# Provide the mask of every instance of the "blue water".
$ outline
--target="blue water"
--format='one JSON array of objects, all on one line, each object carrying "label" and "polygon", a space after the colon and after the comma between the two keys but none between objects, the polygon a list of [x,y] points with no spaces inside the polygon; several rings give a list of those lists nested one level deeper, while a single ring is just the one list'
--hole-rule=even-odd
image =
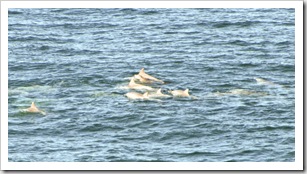
[{"label": "blue water", "polygon": [[[294,62],[294,24],[295,18],[294,9],[175,9],[9,9],[8,30],[8,73],[9,80],[8,99],[8,124],[9,128],[8,151],[9,161],[54,162],[137,161],[242,162],[295,161]],[[189,88],[190,94],[198,98],[169,98],[156,101],[130,101],[123,95],[131,90],[125,89],[129,82],[129,78],[138,73],[143,66],[148,74],[166,81],[164,85],[156,83],[150,86],[161,89],[166,95],[169,90]],[[45,111],[47,115],[20,112],[30,106],[33,100],[37,107]],[[263,78],[273,83],[257,83],[256,78]],[[236,93],[230,91],[246,91],[246,93]]]}]

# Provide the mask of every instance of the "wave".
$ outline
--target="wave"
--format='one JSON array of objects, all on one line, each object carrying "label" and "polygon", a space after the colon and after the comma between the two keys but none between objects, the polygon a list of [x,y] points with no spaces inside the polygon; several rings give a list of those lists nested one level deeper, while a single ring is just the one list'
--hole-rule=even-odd
[{"label": "wave", "polygon": [[258,132],[262,132],[277,131],[292,131],[296,128],[293,126],[283,125],[285,126],[265,126],[261,127],[249,128],[247,130],[248,133]]},{"label": "wave", "polygon": [[212,27],[217,28],[223,28],[232,27],[243,28],[247,28],[255,25],[261,23],[258,21],[252,21],[236,22],[223,21],[221,22],[214,22],[210,25],[212,25]]},{"label": "wave", "polygon": [[18,15],[23,14],[23,12],[11,10],[8,10],[8,14],[11,15]]},{"label": "wave", "polygon": [[79,132],[91,132],[106,131],[120,131],[126,129],[124,128],[123,127],[109,124],[99,124],[97,123],[95,124],[83,126],[83,128],[80,128]]}]

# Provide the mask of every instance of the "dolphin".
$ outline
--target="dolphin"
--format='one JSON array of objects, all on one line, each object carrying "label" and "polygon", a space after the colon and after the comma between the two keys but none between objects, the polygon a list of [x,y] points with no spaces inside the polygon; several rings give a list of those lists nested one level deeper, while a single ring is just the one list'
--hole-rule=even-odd
[{"label": "dolphin", "polygon": [[254,78],[257,82],[257,83],[265,85],[275,85],[273,86],[277,85],[274,83],[261,78],[256,78],[258,77]]},{"label": "dolphin", "polygon": [[146,73],[145,72],[143,67],[139,72],[139,74],[137,75],[139,75],[143,78],[148,79],[154,81],[160,82],[160,83],[164,84],[164,81],[158,79],[154,77],[149,75]]},{"label": "dolphin", "polygon": [[156,93],[150,94],[149,93],[149,98],[163,98],[172,97],[170,95],[164,94],[160,91],[163,89],[159,88],[161,89],[158,89]]},{"label": "dolphin", "polygon": [[235,89],[228,91],[232,94],[237,95],[265,95],[267,94],[263,92],[249,91],[251,90],[239,89]]},{"label": "dolphin", "polygon": [[135,100],[136,99],[149,99],[148,94],[148,92],[146,92],[143,94],[135,92],[128,92],[130,93],[126,93],[125,95],[127,98]]},{"label": "dolphin", "polygon": [[34,102],[32,102],[31,106],[28,108],[22,110],[23,112],[34,113],[42,113],[40,114],[45,115],[47,114],[43,111],[37,108]]},{"label": "dolphin", "polygon": [[189,89],[185,89],[187,90],[182,91],[184,90],[177,90],[169,91],[173,96],[178,97],[189,97],[190,96],[189,91]]},{"label": "dolphin", "polygon": [[145,78],[144,79],[141,75],[137,74],[132,77],[142,83],[148,83],[149,84],[154,82],[155,81]]},{"label": "dolphin", "polygon": [[149,90],[150,91],[155,90],[151,87],[135,83],[134,79],[132,77],[129,83],[128,88],[138,90]]},{"label": "dolphin", "polygon": [[256,96],[254,95],[259,96],[264,96],[268,95],[268,94],[264,92],[260,92],[254,91],[243,89],[232,89],[234,90],[230,90],[227,92],[219,92],[219,91],[215,93],[215,94],[219,96],[230,95],[241,95],[248,96],[252,95]]}]

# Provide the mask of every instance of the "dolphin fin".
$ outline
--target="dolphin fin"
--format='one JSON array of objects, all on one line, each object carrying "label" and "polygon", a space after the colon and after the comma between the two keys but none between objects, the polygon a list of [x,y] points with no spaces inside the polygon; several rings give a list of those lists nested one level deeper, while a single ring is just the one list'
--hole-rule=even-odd
[{"label": "dolphin fin", "polygon": [[145,72],[144,73],[144,68],[142,68],[139,72],[139,74],[144,74]]},{"label": "dolphin fin", "polygon": [[37,108],[34,102],[33,101],[30,108],[34,109],[38,109]]},{"label": "dolphin fin", "polygon": [[134,85],[135,83],[133,78],[132,77],[129,83],[129,85]]},{"label": "dolphin fin", "polygon": [[35,113],[40,113],[44,115],[46,115],[46,112],[43,111],[37,108],[34,102],[32,102],[31,107],[28,108],[23,111]]},{"label": "dolphin fin", "polygon": [[143,97],[148,97],[148,92],[145,92],[143,95]]}]

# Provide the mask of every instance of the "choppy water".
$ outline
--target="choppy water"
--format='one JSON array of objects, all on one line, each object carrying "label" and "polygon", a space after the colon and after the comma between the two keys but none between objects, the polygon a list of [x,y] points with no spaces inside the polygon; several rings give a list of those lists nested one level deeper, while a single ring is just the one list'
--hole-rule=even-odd
[{"label": "choppy water", "polygon": [[[9,161],[81,161],[212,161],[295,161],[294,76],[294,9],[271,9],[9,9],[9,59],[8,122],[9,128]],[[184,99],[172,98],[159,101],[130,101],[123,95],[129,91],[121,88],[129,83],[128,78],[137,73],[143,66],[148,73],[167,82],[163,85],[155,84],[154,87],[162,87],[164,93],[171,89],[190,89],[190,93],[199,99]],[[23,113],[19,110],[29,107],[33,100],[40,109],[45,111],[47,115]],[[255,77],[267,79],[277,85],[256,83]],[[243,91],[242,90],[255,92],[250,95],[240,94],[230,91]]]}]

